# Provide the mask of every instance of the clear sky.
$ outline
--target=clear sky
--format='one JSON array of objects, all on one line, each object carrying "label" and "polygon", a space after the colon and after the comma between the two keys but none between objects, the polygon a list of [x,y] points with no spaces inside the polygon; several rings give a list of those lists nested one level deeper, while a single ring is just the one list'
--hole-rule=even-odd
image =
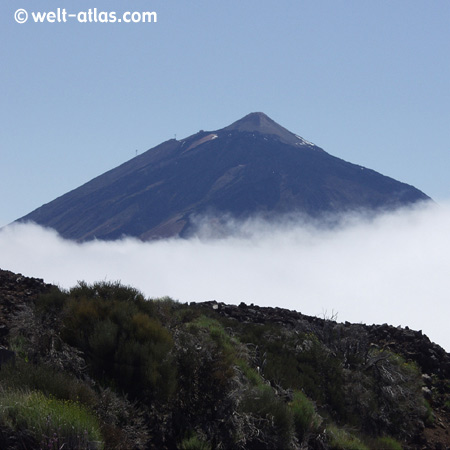
[{"label": "clear sky", "polygon": [[[185,137],[201,129],[210,130],[221,128],[253,111],[263,111],[277,122],[336,156],[357,163],[418,187],[437,201],[450,198],[448,171],[450,158],[450,1],[384,0],[314,0],[227,0],[88,0],[3,0],[0,4],[0,125],[0,226],[8,223],[127,160],[167,139]],[[99,11],[156,11],[158,23],[80,23],[73,19],[65,23],[15,23],[14,14],[19,7],[31,12],[55,11],[59,7],[73,14],[95,8]]]}]

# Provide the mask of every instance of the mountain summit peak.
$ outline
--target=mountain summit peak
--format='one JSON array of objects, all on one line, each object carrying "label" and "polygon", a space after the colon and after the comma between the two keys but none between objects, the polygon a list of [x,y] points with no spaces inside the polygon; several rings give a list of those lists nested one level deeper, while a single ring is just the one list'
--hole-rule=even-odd
[{"label": "mountain summit peak", "polygon": [[240,128],[245,127],[251,127],[249,128],[255,127],[259,128],[260,127],[264,127],[264,125],[279,125],[263,112],[253,112],[248,114],[242,118],[236,121],[228,127]]},{"label": "mountain summit peak", "polygon": [[283,142],[288,144],[307,143],[303,139],[288,130],[277,123],[264,113],[262,112],[252,112],[239,120],[224,128],[227,132],[229,130],[249,132],[257,132],[263,134],[276,136]]},{"label": "mountain summit peak", "polygon": [[41,225],[53,228],[63,237],[83,241],[94,239],[115,240],[127,235],[145,240],[175,236],[188,236],[196,231],[198,217],[220,218],[224,215],[243,219],[260,214],[269,219],[280,217],[284,214],[298,213],[318,217],[326,214],[365,209],[376,211],[390,209],[430,198],[413,187],[335,157],[286,129],[261,112],[253,112],[224,128],[211,132],[200,132],[182,141],[172,139],[157,146],[33,211],[18,221],[33,221]]}]

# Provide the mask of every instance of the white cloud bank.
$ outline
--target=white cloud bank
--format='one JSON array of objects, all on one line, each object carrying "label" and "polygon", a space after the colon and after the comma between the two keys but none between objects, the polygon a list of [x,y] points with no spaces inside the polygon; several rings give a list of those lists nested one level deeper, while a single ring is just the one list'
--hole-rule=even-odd
[{"label": "white cloud bank", "polygon": [[[450,352],[450,206],[423,205],[418,208],[389,213],[372,220],[354,217],[332,230],[318,230],[309,225],[291,220],[287,224],[275,226],[253,221],[231,226],[238,228],[238,236],[219,239],[202,238],[176,239],[145,243],[132,239],[113,242],[98,241],[80,244],[61,239],[55,232],[33,225],[13,225],[0,230],[0,268],[39,278],[66,288],[73,286],[78,281],[119,280],[140,289],[146,296],[153,297],[168,295],[181,301],[199,301],[214,300],[237,304],[241,302],[289,308],[309,315],[338,314],[338,321],[398,324],[422,331]],[[202,236],[208,235],[208,230],[203,229]]]}]

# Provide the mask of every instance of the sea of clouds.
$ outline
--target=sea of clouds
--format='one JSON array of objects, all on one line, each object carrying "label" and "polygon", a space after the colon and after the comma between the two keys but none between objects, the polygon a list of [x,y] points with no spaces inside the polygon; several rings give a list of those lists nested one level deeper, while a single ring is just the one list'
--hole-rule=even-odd
[{"label": "sea of clouds", "polygon": [[293,216],[271,223],[256,218],[240,222],[222,217],[219,227],[211,218],[197,219],[198,232],[189,239],[170,239],[144,243],[138,240],[127,238],[114,242],[94,241],[81,244],[62,239],[55,231],[32,224],[14,224],[0,230],[0,268],[45,280],[65,288],[73,287],[78,281],[118,281],[138,288],[148,297],[170,296],[182,302],[215,300],[233,304],[244,303],[293,309],[305,314],[328,317],[337,315],[338,321],[399,325],[422,331],[434,341],[450,352],[450,206],[430,203],[370,218],[363,214],[348,216],[325,226]]}]

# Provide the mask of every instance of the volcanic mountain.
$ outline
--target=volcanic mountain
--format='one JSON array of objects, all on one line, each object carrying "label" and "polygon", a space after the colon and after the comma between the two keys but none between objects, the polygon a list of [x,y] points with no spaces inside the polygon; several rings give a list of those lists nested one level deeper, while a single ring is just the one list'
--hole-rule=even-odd
[{"label": "volcanic mountain", "polygon": [[329,154],[320,148],[284,128],[262,113],[252,113],[230,125],[217,131],[201,131],[182,140],[171,139],[155,147],[33,211],[18,221],[30,221],[57,230],[63,237],[80,241],[95,239],[113,240],[125,236],[137,237],[143,240],[173,236],[187,236],[193,229],[193,217],[227,215],[243,219],[257,213],[269,218],[285,213],[297,212],[316,217],[326,213],[342,212],[363,209],[371,210],[392,209],[430,198],[417,189],[358,165],[352,164]]}]

